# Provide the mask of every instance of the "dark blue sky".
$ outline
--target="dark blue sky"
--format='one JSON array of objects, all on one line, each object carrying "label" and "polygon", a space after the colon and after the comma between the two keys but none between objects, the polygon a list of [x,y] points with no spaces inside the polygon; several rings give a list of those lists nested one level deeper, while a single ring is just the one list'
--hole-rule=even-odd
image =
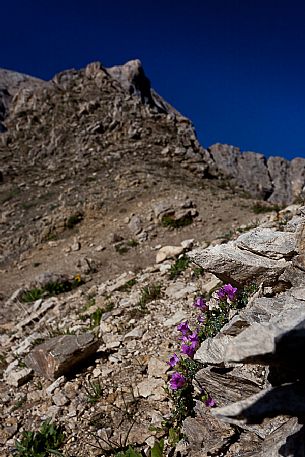
[{"label": "dark blue sky", "polygon": [[81,68],[91,61],[99,60],[106,66],[120,64],[131,59],[140,58],[153,86],[161,95],[181,112],[192,119],[201,143],[206,147],[216,142],[232,144],[246,150],[262,152],[266,155],[280,155],[290,158],[297,156],[305,157],[305,0],[85,0],[12,0],[1,5],[1,44],[0,67],[19,71],[47,79],[51,78],[55,73],[68,68]]}]

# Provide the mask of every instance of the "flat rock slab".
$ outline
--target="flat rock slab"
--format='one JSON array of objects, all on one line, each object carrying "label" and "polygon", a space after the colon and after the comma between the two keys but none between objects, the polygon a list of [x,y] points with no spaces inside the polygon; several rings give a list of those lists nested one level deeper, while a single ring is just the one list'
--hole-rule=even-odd
[{"label": "flat rock slab", "polygon": [[83,362],[97,351],[100,343],[92,333],[85,333],[81,335],[66,335],[55,337],[39,345],[32,350],[25,359],[26,365],[40,375],[48,379],[55,379],[62,375],[66,375],[75,370],[77,366]]},{"label": "flat rock slab", "polygon": [[239,248],[273,259],[283,259],[281,258],[290,259],[296,252],[296,244],[295,235],[292,233],[275,231],[269,228],[257,228],[255,229],[243,234],[236,239],[236,244]]},{"label": "flat rock slab", "polygon": [[225,245],[218,245],[202,250],[198,249],[188,253],[188,257],[195,263],[205,270],[214,274],[224,282],[232,282],[236,284],[243,284],[252,281],[274,282],[290,263],[283,259],[277,260],[273,260],[237,247],[236,242],[230,242]]}]

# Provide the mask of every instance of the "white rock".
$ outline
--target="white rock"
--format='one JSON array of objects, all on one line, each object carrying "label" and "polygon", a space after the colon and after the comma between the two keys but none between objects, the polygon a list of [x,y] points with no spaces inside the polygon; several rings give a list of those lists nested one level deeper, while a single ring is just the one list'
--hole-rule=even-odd
[{"label": "white rock", "polygon": [[3,375],[3,377],[7,384],[11,385],[15,387],[19,387],[23,385],[29,381],[32,377],[33,373],[32,369],[28,368],[16,369],[16,368],[8,371],[6,370]]},{"label": "white rock", "polygon": [[158,252],[156,258],[156,263],[160,263],[167,259],[180,255],[183,251],[184,250],[182,246],[163,246]]},{"label": "white rock", "polygon": [[60,392],[56,392],[53,396],[52,399],[53,403],[57,406],[63,406],[67,405],[70,401],[65,395]]},{"label": "white rock", "polygon": [[164,322],[164,326],[169,327],[176,325],[182,321],[188,318],[188,314],[184,311],[178,310],[180,311],[178,311]]},{"label": "white rock", "polygon": [[204,292],[209,293],[217,287],[220,286],[221,282],[215,275],[210,275],[212,276],[211,279],[206,282],[202,285],[202,291]]},{"label": "white rock", "polygon": [[161,274],[164,274],[171,270],[171,264],[169,263],[161,263],[159,267],[159,270]]},{"label": "white rock", "polygon": [[106,346],[106,349],[111,349],[119,347],[121,344],[122,337],[120,335],[116,334],[111,334],[110,333],[102,335],[102,338]]},{"label": "white rock", "polygon": [[106,249],[105,246],[101,245],[98,246],[94,249],[98,252],[100,252]]},{"label": "white rock", "polygon": [[159,388],[163,389],[162,388],[164,385],[164,381],[161,379],[152,378],[148,378],[137,385],[136,389],[138,392],[139,396],[146,398],[148,397],[155,396],[159,397],[160,395]]},{"label": "white rock", "polygon": [[52,395],[55,389],[61,386],[65,383],[65,377],[63,376],[61,376],[55,380],[51,385],[46,388],[46,393],[50,396]]},{"label": "white rock", "polygon": [[139,327],[137,327],[133,329],[125,335],[125,340],[128,339],[138,339],[142,337],[144,332],[143,328]]},{"label": "white rock", "polygon": [[190,249],[192,248],[194,243],[194,239],[186,239],[188,240],[184,240],[180,243],[184,250],[185,249]]},{"label": "white rock", "polygon": [[197,287],[193,284],[186,284],[182,281],[178,281],[173,284],[172,284],[165,290],[165,294],[169,297],[175,299],[179,299],[184,298],[190,294],[191,294],[197,291]]},{"label": "white rock", "polygon": [[153,357],[149,360],[148,365],[148,375],[152,377],[158,378],[162,378],[165,374],[168,368],[168,367],[165,362],[155,357]]}]

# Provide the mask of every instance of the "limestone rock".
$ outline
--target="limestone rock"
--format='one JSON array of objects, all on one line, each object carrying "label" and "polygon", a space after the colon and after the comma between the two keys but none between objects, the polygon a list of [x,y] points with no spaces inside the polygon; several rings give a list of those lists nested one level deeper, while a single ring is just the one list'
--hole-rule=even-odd
[{"label": "limestone rock", "polygon": [[246,362],[266,364],[280,364],[284,366],[293,368],[296,363],[299,363],[300,353],[293,349],[298,345],[300,352],[305,346],[305,309],[303,300],[297,302],[299,303],[285,309],[267,323],[254,323],[234,338],[228,345],[225,353],[224,360],[230,362]]},{"label": "limestone rock", "polygon": [[257,198],[267,199],[272,192],[272,184],[269,176],[265,157],[261,154],[250,152],[241,153],[239,149],[232,146],[217,144],[211,146],[208,150],[211,156],[211,170],[213,174],[220,174],[225,177],[233,179],[238,185],[253,196]]},{"label": "limestone rock", "polygon": [[18,365],[18,360],[16,364],[16,362],[14,362],[8,366],[4,372],[3,377],[6,383],[15,387],[19,387],[23,385],[29,381],[33,376],[33,370],[30,368],[19,368]]},{"label": "limestone rock", "polygon": [[159,378],[163,378],[165,374],[165,373],[169,367],[168,366],[165,362],[155,357],[151,357],[148,363],[148,375],[152,377]]},{"label": "limestone rock", "polygon": [[[196,418],[188,417],[183,423],[183,431],[186,435],[190,444],[190,452],[201,452],[197,455],[205,456],[211,455],[220,455],[219,453],[227,441],[233,436],[234,432],[233,428],[232,428],[223,422],[212,416],[210,411],[199,403],[197,403],[196,410]],[[188,455],[194,455],[188,453]]]},{"label": "limestone rock", "polygon": [[225,369],[211,367],[199,370],[195,377],[196,383],[199,387],[205,389],[210,392],[218,407],[230,404],[233,402],[244,400],[251,396],[259,393],[261,389],[262,385],[258,382],[257,377],[251,377],[248,372],[241,372],[240,367],[235,368]]},{"label": "limestone rock", "polygon": [[137,387],[138,395],[145,398],[149,397],[153,397],[156,400],[161,400],[165,398],[166,394],[163,389],[164,385],[164,381],[162,379],[158,378],[149,378],[146,380],[144,380],[137,385]]},{"label": "limestone rock", "polygon": [[240,248],[271,259],[289,259],[296,253],[296,243],[294,234],[283,232],[279,232],[266,228],[257,228],[239,236],[239,237],[236,241],[236,245]]},{"label": "limestone rock", "polygon": [[18,328],[22,329],[24,327],[35,321],[40,320],[47,312],[58,304],[58,300],[56,298],[52,297],[52,298],[45,300],[40,299],[35,302],[34,301],[32,312],[22,320],[18,323]]},{"label": "limestone rock", "polygon": [[156,258],[156,263],[160,263],[167,259],[179,256],[184,250],[185,249],[181,246],[163,246],[158,252]]},{"label": "limestone rock", "polygon": [[197,287],[195,285],[191,283],[186,285],[184,282],[180,281],[176,281],[175,283],[170,285],[166,288],[165,293],[169,298],[174,299],[179,299],[184,298],[191,295],[192,294],[197,291]]},{"label": "limestone rock", "polygon": [[100,344],[98,340],[96,340],[93,334],[87,333],[80,335],[65,335],[52,338],[48,341],[37,346],[26,356],[25,361],[28,367],[33,369],[40,375],[48,379],[54,379],[72,372],[79,365],[95,353]]},{"label": "limestone rock", "polygon": [[164,322],[164,326],[166,327],[170,327],[175,325],[188,318],[188,314],[184,311],[178,311],[171,316]]},{"label": "limestone rock", "polygon": [[267,389],[266,389],[245,399],[223,407],[215,408],[213,412],[216,417],[224,417],[228,422],[232,418],[240,419],[245,422],[250,423],[261,423],[265,417],[290,416],[303,417],[305,413],[305,396],[304,383],[295,383]]},{"label": "limestone rock", "polygon": [[136,215],[133,215],[130,220],[128,224],[128,226],[132,233],[133,233],[136,235],[140,233],[142,229],[142,223],[140,217]]},{"label": "limestone rock", "polygon": [[199,361],[204,364],[218,365],[222,365],[224,361],[224,355],[228,344],[232,341],[233,337],[225,335],[221,333],[213,338],[208,338],[202,343],[198,349],[195,354],[195,359]]},{"label": "limestone rock", "polygon": [[278,261],[261,256],[245,250],[239,249],[235,242],[229,242],[225,245],[219,245],[208,248],[204,250],[195,250],[188,253],[188,257],[195,263],[206,270],[213,273],[224,282],[232,282],[236,284],[242,284],[251,281],[275,282],[288,265],[286,261],[282,259]]}]

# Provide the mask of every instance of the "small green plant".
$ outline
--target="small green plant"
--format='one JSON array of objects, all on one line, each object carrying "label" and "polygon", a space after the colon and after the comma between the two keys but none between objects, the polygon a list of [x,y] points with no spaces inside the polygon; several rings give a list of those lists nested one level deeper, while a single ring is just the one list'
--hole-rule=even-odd
[{"label": "small green plant", "polygon": [[96,304],[96,300],[95,297],[91,297],[93,298],[90,298],[86,304],[80,309],[80,312],[83,313],[88,310],[88,309]]},{"label": "small green plant", "polygon": [[53,455],[62,456],[64,455],[58,450],[62,447],[65,437],[62,428],[54,424],[50,420],[46,420],[41,426],[40,430],[36,432],[27,431],[23,432],[21,440],[17,440],[15,444],[16,448],[15,457],[48,457]]},{"label": "small green plant", "polygon": [[128,252],[130,248],[136,247],[139,244],[137,240],[131,239],[129,240],[120,242],[114,245],[116,252],[117,252],[122,255]]},{"label": "small green plant", "polygon": [[100,308],[98,308],[91,314],[90,315],[90,328],[92,329],[100,325],[101,319],[104,311]]},{"label": "small green plant", "polygon": [[26,210],[32,208],[37,205],[37,202],[33,200],[34,201],[23,202],[21,205],[22,208]]},{"label": "small green plant", "polygon": [[145,308],[148,303],[156,299],[160,298],[161,294],[161,285],[159,284],[152,284],[145,286],[141,291],[141,296],[139,301],[139,305],[141,309]]},{"label": "small green plant", "polygon": [[55,232],[51,231],[50,232],[45,238],[46,241],[56,241],[58,239],[58,235]]},{"label": "small green plant", "polygon": [[186,256],[183,256],[176,260],[175,264],[171,266],[170,273],[169,277],[171,278],[169,279],[174,279],[180,275],[188,266],[190,261],[189,260]]},{"label": "small green plant", "polygon": [[26,396],[22,396],[19,400],[18,399],[12,409],[14,411],[18,409],[26,403],[27,398]]},{"label": "small green plant", "polygon": [[87,386],[85,386],[85,389],[87,393],[87,401],[92,404],[94,404],[98,402],[101,398],[103,394],[103,388],[99,380],[97,381],[89,381]]},{"label": "small green plant", "polygon": [[41,298],[43,294],[43,290],[39,288],[34,288],[23,292],[22,296],[21,297],[21,301],[25,303],[29,303],[37,300]]},{"label": "small green plant", "polygon": [[151,448],[150,453],[151,457],[162,457],[163,455],[164,445],[164,441],[162,438],[160,441],[156,441],[153,447]]},{"label": "small green plant", "polygon": [[24,291],[21,297],[21,301],[27,303],[35,301],[41,298],[49,297],[58,295],[62,293],[70,291],[83,283],[82,279],[81,279],[80,275],[75,275],[72,280],[66,280],[62,281],[50,282],[46,284],[41,288],[37,287]]},{"label": "small green plant", "polygon": [[78,213],[75,214],[70,216],[67,220],[66,222],[66,226],[68,229],[72,229],[83,220],[83,214],[78,212]]},{"label": "small green plant", "polygon": [[129,446],[127,450],[123,451],[121,451],[115,454],[115,457],[142,457],[142,454],[135,450],[133,447]]},{"label": "small green plant", "polygon": [[20,189],[16,187],[3,193],[0,197],[0,203],[3,204],[6,202],[7,202],[18,196],[20,193]]},{"label": "small green plant", "polygon": [[196,278],[201,278],[199,277],[203,276],[204,272],[204,269],[201,267],[197,267],[193,269],[193,273]]},{"label": "small green plant", "polygon": [[187,215],[182,218],[176,220],[173,216],[168,215],[164,215],[161,220],[161,225],[164,227],[174,228],[178,228],[186,226],[192,224],[193,220],[192,216],[188,215]]}]

